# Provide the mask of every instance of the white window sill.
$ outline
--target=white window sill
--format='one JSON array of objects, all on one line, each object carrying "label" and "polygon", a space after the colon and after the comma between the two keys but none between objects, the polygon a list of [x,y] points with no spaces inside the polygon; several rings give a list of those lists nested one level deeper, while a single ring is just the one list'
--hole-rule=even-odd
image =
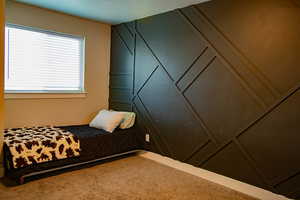
[{"label": "white window sill", "polygon": [[81,92],[83,93],[5,93],[4,96],[5,99],[58,99],[75,98],[86,98],[87,93],[85,92]]}]

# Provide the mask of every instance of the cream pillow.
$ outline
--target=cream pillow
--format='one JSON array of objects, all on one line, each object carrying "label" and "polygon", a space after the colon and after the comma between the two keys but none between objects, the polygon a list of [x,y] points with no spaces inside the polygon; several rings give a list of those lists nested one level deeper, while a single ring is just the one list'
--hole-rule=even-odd
[{"label": "cream pillow", "polygon": [[120,125],[121,130],[122,129],[126,129],[130,128],[134,125],[135,121],[136,114],[133,112],[121,112],[124,113],[124,117]]},{"label": "cream pillow", "polygon": [[106,131],[112,133],[115,129],[115,128],[119,126],[122,121],[124,117],[124,113],[120,112],[113,112],[106,110],[101,110],[96,116],[90,123],[89,126],[92,127],[105,130]]}]

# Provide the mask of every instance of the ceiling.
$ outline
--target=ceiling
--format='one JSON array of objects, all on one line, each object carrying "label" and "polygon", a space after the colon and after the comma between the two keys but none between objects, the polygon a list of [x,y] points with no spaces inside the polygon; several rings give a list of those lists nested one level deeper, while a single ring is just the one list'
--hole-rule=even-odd
[{"label": "ceiling", "polygon": [[103,22],[111,24],[117,24],[134,20],[161,13],[199,3],[203,2],[208,0],[15,0],[18,2],[29,4],[53,10],[63,12],[69,14]]}]

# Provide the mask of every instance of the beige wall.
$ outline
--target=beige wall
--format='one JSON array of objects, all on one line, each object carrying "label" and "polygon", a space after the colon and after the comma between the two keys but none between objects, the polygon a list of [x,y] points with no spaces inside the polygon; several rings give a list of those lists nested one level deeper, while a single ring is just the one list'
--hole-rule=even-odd
[{"label": "beige wall", "polygon": [[[4,33],[4,2],[5,2],[4,0],[0,0],[0,155],[1,155],[3,139],[3,134],[2,129],[3,131],[4,117],[4,110],[3,91],[3,80],[4,74],[3,76],[4,66]],[[0,178],[3,174],[2,159],[2,156],[0,156]]]},{"label": "beige wall", "polygon": [[16,127],[34,125],[66,125],[87,124],[99,109],[108,107],[108,93],[110,50],[110,25],[87,20],[43,9],[9,1],[6,6],[6,22],[16,24],[34,27],[65,33],[86,36],[85,53],[85,86],[88,93],[86,98],[47,99],[5,99],[5,127]]}]

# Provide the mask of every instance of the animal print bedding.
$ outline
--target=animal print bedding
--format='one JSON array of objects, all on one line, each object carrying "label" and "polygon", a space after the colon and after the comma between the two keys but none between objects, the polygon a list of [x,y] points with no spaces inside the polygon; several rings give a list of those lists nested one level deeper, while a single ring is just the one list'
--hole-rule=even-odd
[{"label": "animal print bedding", "polygon": [[54,127],[26,127],[22,128],[13,128],[4,130],[4,142],[7,146],[12,156],[12,162],[14,168],[19,168],[38,163],[67,158],[78,156],[80,155],[80,142],[78,138],[72,133],[62,129]]}]

